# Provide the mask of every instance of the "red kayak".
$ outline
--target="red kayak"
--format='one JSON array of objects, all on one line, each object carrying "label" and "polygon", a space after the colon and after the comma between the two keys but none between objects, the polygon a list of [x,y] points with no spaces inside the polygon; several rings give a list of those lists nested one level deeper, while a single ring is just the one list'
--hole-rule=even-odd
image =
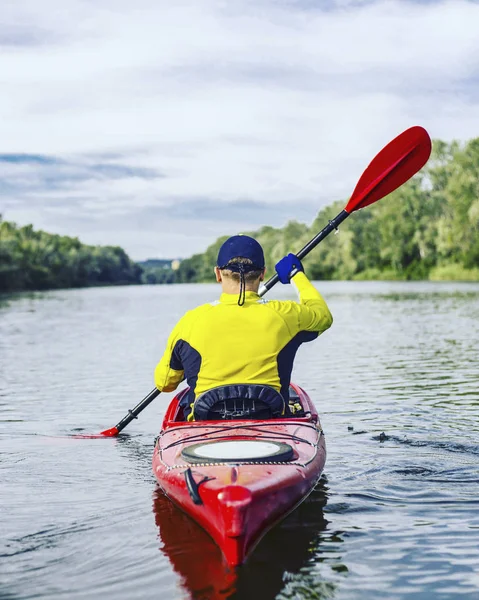
[{"label": "red kayak", "polygon": [[161,432],[156,442],[153,458],[153,471],[164,493],[207,531],[219,547],[230,567],[240,565],[268,529],[281,520],[309,495],[321,475],[326,459],[325,441],[316,409],[306,392],[297,386],[291,385],[296,411],[293,416],[263,420],[247,419],[228,419],[185,422],[179,402],[188,389],[182,391],[172,400],[165,415]]}]

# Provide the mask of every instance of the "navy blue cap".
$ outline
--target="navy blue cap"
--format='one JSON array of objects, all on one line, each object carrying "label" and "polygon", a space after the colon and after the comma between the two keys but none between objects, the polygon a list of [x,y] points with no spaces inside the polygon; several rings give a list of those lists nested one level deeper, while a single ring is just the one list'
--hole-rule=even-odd
[{"label": "navy blue cap", "polygon": [[259,269],[265,269],[265,263],[263,250],[260,244],[253,238],[246,235],[237,235],[231,237],[224,242],[220,249],[218,254],[217,265],[220,269],[226,267],[230,260],[234,258],[242,258],[251,259],[252,265],[246,270]]}]

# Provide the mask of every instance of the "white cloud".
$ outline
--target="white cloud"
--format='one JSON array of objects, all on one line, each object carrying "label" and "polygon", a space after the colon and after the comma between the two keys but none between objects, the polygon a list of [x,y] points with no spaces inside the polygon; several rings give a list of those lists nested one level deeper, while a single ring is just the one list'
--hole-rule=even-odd
[{"label": "white cloud", "polygon": [[[94,2],[47,0],[40,4],[33,0],[7,5],[1,29],[0,152],[48,155],[68,163],[78,176],[65,180],[65,167],[46,166],[23,164],[2,172],[5,183],[1,208],[6,217],[75,235],[90,242],[122,244],[132,256],[185,255],[201,250],[221,234],[235,232],[238,222],[196,220],[188,209],[180,222],[168,216],[168,207],[209,199],[220,204],[250,200],[243,228],[258,226],[254,211],[267,218],[260,206],[271,205],[272,219],[294,217],[299,203],[303,217],[323,205],[350,194],[363,169],[379,149],[402,130],[417,123],[427,127],[432,137],[468,139],[478,135],[479,4],[462,0],[428,3],[398,1],[358,2],[317,2],[252,0],[171,2],[100,0]],[[135,210],[151,210],[152,219],[158,219],[158,208],[164,209],[162,222],[150,223],[152,229],[169,226],[168,236],[150,246],[132,218]],[[98,156],[114,154],[115,158],[102,160],[131,168],[130,174],[94,177],[83,168]],[[134,168],[159,170],[165,177],[149,178],[135,175]],[[189,231],[203,229],[201,235],[182,237],[179,224]],[[112,228],[104,214],[125,215]],[[74,202],[75,211],[65,220],[65,213]],[[100,228],[91,228],[92,214]],[[55,185],[55,172],[63,184]]]}]

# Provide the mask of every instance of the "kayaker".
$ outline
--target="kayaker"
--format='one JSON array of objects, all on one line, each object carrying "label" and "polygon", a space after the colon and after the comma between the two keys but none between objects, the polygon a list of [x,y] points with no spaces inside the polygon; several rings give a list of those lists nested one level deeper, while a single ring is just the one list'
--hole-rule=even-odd
[{"label": "kayaker", "polygon": [[299,302],[262,299],[258,294],[259,287],[265,276],[265,263],[263,249],[255,239],[245,235],[236,235],[226,240],[220,249],[214,270],[217,282],[222,285],[222,293],[218,301],[200,306],[186,313],[175,326],[169,337],[166,350],[155,370],[155,385],[160,391],[172,392],[185,378],[190,389],[181,402],[185,418],[192,421],[194,401],[212,391],[232,390],[244,386],[243,395],[252,393],[248,386],[263,386],[268,397],[268,390],[283,402],[283,414],[288,414],[289,388],[294,357],[301,343],[312,340],[331,326],[332,316],[325,301],[306,276],[300,260],[294,254],[288,254],[276,264],[276,271],[282,284],[292,283],[299,296]]}]

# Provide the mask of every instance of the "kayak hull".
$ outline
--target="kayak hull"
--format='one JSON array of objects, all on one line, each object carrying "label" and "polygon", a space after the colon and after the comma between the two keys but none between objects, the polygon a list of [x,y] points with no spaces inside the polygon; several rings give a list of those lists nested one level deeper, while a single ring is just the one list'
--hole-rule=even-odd
[{"label": "kayak hull", "polygon": [[[164,419],[162,430],[156,441],[153,459],[153,470],[163,492],[207,531],[222,551],[229,566],[241,565],[262,536],[309,495],[322,473],[326,457],[324,437],[316,410],[309,397],[301,388],[293,386],[305,411],[305,416],[258,421],[250,420],[185,422],[180,420],[179,402],[182,392],[172,400]],[[274,445],[290,449],[290,455],[247,457],[238,458],[234,455],[220,458],[209,456],[219,448],[270,448]],[[198,445],[207,456],[194,458],[192,451]]]}]

